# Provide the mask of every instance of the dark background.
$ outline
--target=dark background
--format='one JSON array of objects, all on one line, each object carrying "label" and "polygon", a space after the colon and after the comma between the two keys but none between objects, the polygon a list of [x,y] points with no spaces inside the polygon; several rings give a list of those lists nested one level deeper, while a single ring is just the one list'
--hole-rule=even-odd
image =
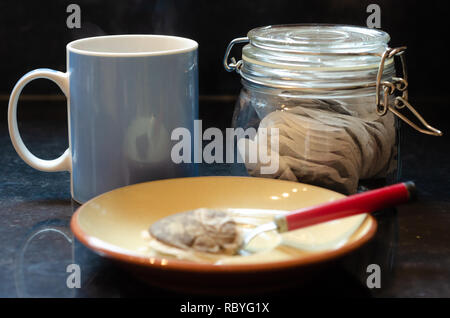
[{"label": "dark background", "polygon": [[[236,97],[241,86],[239,76],[235,73],[228,73],[223,69],[222,61],[226,45],[234,38],[244,36],[251,28],[273,24],[296,23],[330,23],[349,24],[365,26],[368,15],[366,9],[369,4],[376,3],[381,7],[381,28],[391,35],[390,47],[406,45],[409,80],[410,101],[427,119],[435,117],[442,119],[450,113],[447,99],[449,62],[447,44],[448,40],[449,6],[446,1],[385,1],[331,0],[310,1],[298,0],[213,0],[131,0],[127,1],[85,0],[74,1],[52,0],[43,1],[1,0],[0,8],[0,120],[5,122],[9,94],[17,80],[25,73],[36,68],[45,67],[65,71],[65,45],[71,41],[84,37],[111,34],[138,33],[177,35],[191,38],[199,42],[199,63],[200,117],[204,122],[204,127],[213,126],[222,128],[229,127]],[[19,110],[19,122],[25,118],[39,120],[51,112],[53,116],[66,119],[65,98],[54,83],[39,78],[26,86],[22,94]],[[81,29],[69,29],[66,25],[67,14],[66,9],[71,2],[81,6]],[[240,46],[231,53],[240,58]]]},{"label": "dark background", "polygon": [[[29,70],[40,67],[47,67],[65,71],[65,45],[70,41],[84,37],[109,34],[140,33],[176,35],[192,38],[199,43],[200,95],[237,95],[240,85],[238,75],[226,73],[221,64],[225,48],[231,39],[245,35],[252,28],[271,24],[294,23],[333,23],[365,25],[367,17],[366,8],[372,2],[381,6],[381,28],[391,35],[391,46],[408,45],[407,55],[412,97],[437,96],[447,95],[446,74],[449,68],[447,44],[448,38],[448,6],[445,1],[382,1],[332,0],[311,1],[295,0],[225,0],[208,1],[204,0],[139,0],[119,1],[93,0],[63,1],[59,0],[35,1],[20,1],[1,0],[0,5],[0,92],[3,100],[7,97],[18,78]],[[81,29],[68,29],[66,25],[66,8],[71,2],[81,6]],[[24,94],[60,94],[53,84],[41,80],[29,85]],[[237,48],[235,55],[241,56]]]}]

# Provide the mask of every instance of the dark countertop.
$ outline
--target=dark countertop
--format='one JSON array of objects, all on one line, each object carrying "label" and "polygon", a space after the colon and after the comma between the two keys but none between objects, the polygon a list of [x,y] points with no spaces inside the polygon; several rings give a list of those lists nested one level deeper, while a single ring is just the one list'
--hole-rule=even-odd
[{"label": "dark countertop", "polygon": [[[1,117],[0,130],[0,297],[121,297],[134,296],[172,299],[186,296],[150,287],[141,283],[110,261],[94,254],[74,238],[68,226],[71,216],[78,205],[70,199],[69,173],[46,173],[37,171],[25,164],[15,152],[9,139],[5,118]],[[264,295],[269,298],[300,296],[403,297],[450,297],[450,181],[450,143],[447,137],[432,137],[419,134],[408,127],[404,127],[402,146],[403,173],[402,180],[414,180],[419,188],[419,199],[415,202],[390,211],[380,211],[376,216],[379,222],[379,229],[374,240],[355,253],[345,257],[325,270],[308,285]],[[48,159],[60,154],[68,145],[64,106],[47,106],[44,111],[41,104],[29,102],[19,111],[21,132],[25,143],[33,153]],[[243,167],[238,165],[201,166],[200,175],[245,175]],[[228,102],[208,105],[202,108],[201,118],[227,118],[232,108]],[[382,270],[381,288],[369,290],[365,285],[367,264],[378,263]],[[70,289],[66,287],[66,266],[72,263],[78,263],[82,270],[81,289]],[[436,111],[430,111],[426,114],[429,121],[445,131],[446,119]],[[213,124],[223,128],[226,122],[216,123],[211,119],[206,126]],[[1,114],[5,117],[6,107],[1,106]]]}]

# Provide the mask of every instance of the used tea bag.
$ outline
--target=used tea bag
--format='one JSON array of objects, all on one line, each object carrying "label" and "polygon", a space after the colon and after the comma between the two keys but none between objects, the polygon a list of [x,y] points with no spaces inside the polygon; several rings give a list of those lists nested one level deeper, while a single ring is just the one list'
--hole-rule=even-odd
[{"label": "used tea bag", "polygon": [[190,249],[202,252],[221,254],[233,254],[241,244],[240,235],[235,222],[226,212],[206,209],[195,210],[176,214],[166,217],[152,224],[149,231],[152,236],[163,243],[186,250]]}]

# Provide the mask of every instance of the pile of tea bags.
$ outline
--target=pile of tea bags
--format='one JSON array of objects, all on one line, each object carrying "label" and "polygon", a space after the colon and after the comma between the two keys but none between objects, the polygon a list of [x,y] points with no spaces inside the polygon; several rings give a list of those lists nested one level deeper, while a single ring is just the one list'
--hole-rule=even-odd
[{"label": "pile of tea bags", "polygon": [[[283,179],[317,185],[348,194],[356,192],[359,180],[382,177],[394,169],[396,153],[395,127],[393,114],[389,112],[384,116],[377,115],[368,105],[373,105],[372,99],[361,98],[357,101],[352,101],[351,108],[342,103],[318,100],[306,100],[299,105],[285,105],[283,109],[271,112],[262,119],[258,129],[267,128],[267,135],[271,135],[271,128],[278,128],[279,138],[278,149],[271,149],[270,138],[262,138],[257,134],[253,140],[247,139],[238,140],[238,150],[241,155],[245,155],[244,161],[250,175],[257,176]],[[278,151],[279,168],[275,173],[267,174],[261,174],[261,168],[265,164],[260,161],[252,163],[248,161],[248,154],[252,151],[258,151],[259,147],[267,147],[269,152]]]}]

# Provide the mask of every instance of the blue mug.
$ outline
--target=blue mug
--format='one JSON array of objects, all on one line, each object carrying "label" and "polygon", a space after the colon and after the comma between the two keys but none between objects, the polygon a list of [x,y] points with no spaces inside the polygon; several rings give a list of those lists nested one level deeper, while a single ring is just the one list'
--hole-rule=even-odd
[{"label": "blue mug", "polygon": [[[178,127],[187,128],[193,136],[194,121],[198,116],[198,85],[197,42],[182,37],[155,35],[117,35],[87,38],[74,41],[67,45],[67,73],[46,69],[38,69],[25,74],[14,87],[9,100],[8,119],[10,136],[15,149],[22,159],[32,167],[42,171],[71,171],[71,195],[75,201],[82,203],[102,193],[126,185],[157,179],[192,176],[196,174],[194,164],[176,164],[171,159],[171,150],[174,143],[171,139],[171,132]],[[38,78],[49,79],[58,85],[67,98],[69,130],[69,148],[58,159],[44,160],[35,156],[26,148],[19,134],[16,115],[19,96],[26,83]]]}]

